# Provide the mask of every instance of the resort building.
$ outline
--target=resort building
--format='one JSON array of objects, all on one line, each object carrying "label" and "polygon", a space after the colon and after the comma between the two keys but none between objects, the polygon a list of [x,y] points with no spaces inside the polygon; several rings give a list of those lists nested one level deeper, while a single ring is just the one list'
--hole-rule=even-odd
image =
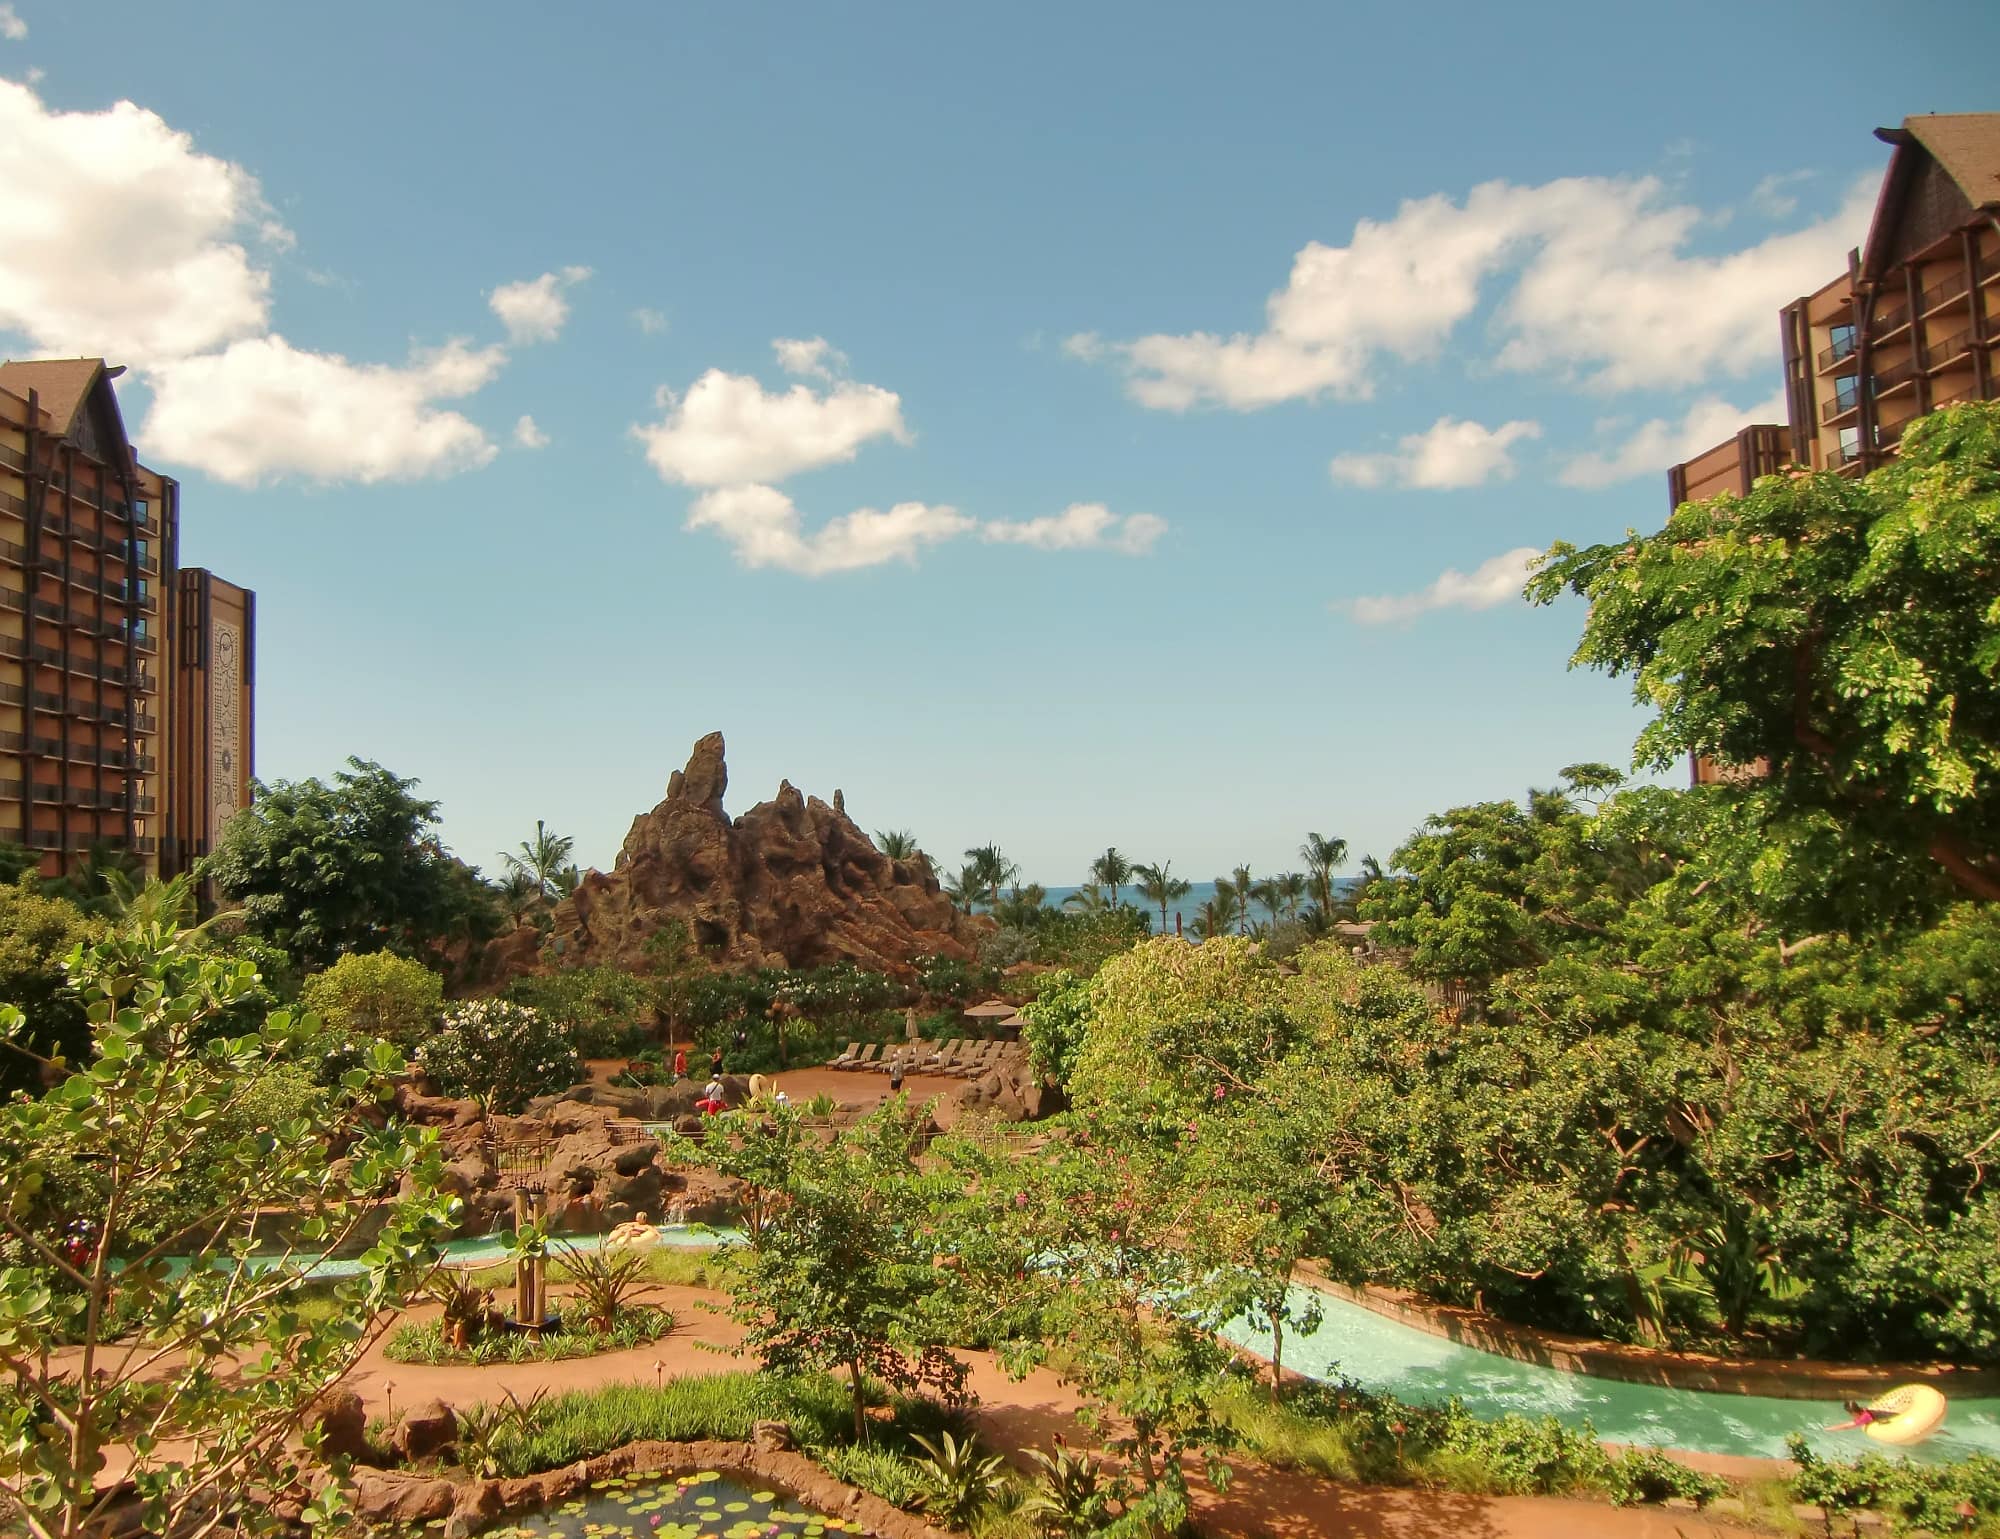
[{"label": "resort building", "polygon": [[98,358],[0,362],[0,837],[40,852],[43,873],[60,874],[93,850],[126,851],[148,872],[175,875],[212,847],[223,819],[249,801],[255,596],[200,569],[178,569],[179,486],[139,463],[127,437],[112,381],[123,372]]},{"label": "resort building", "polygon": [[[2000,338],[2000,113],[1916,116],[1876,135],[1893,148],[1864,246],[1850,254],[1847,270],[1779,312],[1787,423],[1755,425],[1668,471],[1670,507],[1727,492],[1746,494],[1755,479],[1793,464],[1858,476],[1894,457],[1909,422],[1956,401],[1999,398]],[[1762,773],[1762,766],[1726,766],[1698,758],[1692,767],[1695,784]]]}]

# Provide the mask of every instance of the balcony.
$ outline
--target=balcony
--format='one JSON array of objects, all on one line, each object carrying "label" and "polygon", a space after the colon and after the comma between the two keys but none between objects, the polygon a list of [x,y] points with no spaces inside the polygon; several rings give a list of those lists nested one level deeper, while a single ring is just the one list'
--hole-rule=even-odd
[{"label": "balcony", "polygon": [[60,650],[33,643],[27,654],[40,663],[76,674],[150,693],[156,686],[155,679],[142,672],[130,672],[116,664],[80,658],[66,658]]},{"label": "balcony", "polygon": [[1918,373],[1914,360],[1908,360],[1876,373],[1873,377],[1873,393],[1877,399],[1894,395],[1912,386]]},{"label": "balcony", "polygon": [[1911,317],[1908,307],[1904,306],[1878,314],[1874,319],[1870,329],[1871,340],[1878,343],[1888,340],[1908,327]]},{"label": "balcony", "polygon": [[28,466],[26,456],[20,451],[5,445],[0,445],[0,465],[26,474]]},{"label": "balcony", "polygon": [[1829,470],[1839,471],[1858,465],[1863,454],[1859,446],[1854,446],[1837,446],[1828,450],[1826,457],[1826,465]]},{"label": "balcony", "polygon": [[153,756],[141,754],[128,754],[124,749],[72,744],[66,750],[58,738],[33,737],[19,751],[31,751],[45,758],[58,759],[116,770],[128,770],[140,774],[152,774],[157,766]]},{"label": "balcony", "polygon": [[1974,340],[1972,331],[1967,329],[1926,348],[1926,371],[1934,374],[1970,352]]},{"label": "balcony", "polygon": [[108,834],[71,831],[66,837],[51,829],[31,829],[26,834],[17,836],[27,848],[45,851],[83,851],[100,844],[128,849],[143,855],[155,853],[156,842],[151,836],[127,840]]},{"label": "balcony", "polygon": [[32,789],[32,800],[37,803],[68,806],[90,810],[121,812],[129,810],[138,814],[149,814],[155,810],[155,799],[150,796],[137,796],[129,799],[136,805],[127,808],[128,799],[123,791],[106,791],[72,787],[66,794],[59,785],[36,783]]},{"label": "balcony", "polygon": [[1817,355],[1818,371],[1823,372],[1852,357],[1858,345],[1858,334],[1850,333],[1835,338],[1832,345],[1820,351]]},{"label": "balcony", "polygon": [[1920,312],[1927,316],[1965,298],[1969,292],[1966,276],[1962,270],[1921,291],[1918,306]]},{"label": "balcony", "polygon": [[[146,736],[157,731],[157,718],[144,713],[134,713],[119,705],[67,697],[37,688],[30,695],[36,711],[89,724],[108,726]],[[18,703],[24,702],[5,693],[7,689],[19,690],[19,686],[0,685],[0,699]]]},{"label": "balcony", "polygon": [[1860,392],[1858,388],[1854,390],[1837,392],[1834,398],[1825,402],[1822,411],[1822,423],[1831,423],[1857,411],[1860,403]]}]

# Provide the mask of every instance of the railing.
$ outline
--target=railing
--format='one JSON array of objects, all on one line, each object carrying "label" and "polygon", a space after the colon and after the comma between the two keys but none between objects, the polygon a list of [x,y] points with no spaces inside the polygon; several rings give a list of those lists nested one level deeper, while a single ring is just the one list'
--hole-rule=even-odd
[{"label": "railing", "polygon": [[155,810],[155,798],[143,795],[130,799],[136,804],[128,809],[128,799],[122,791],[112,792],[75,787],[65,793],[59,785],[36,783],[32,788],[31,797],[34,802],[42,804],[65,805],[92,810],[121,812],[129,810],[139,814],[147,814]]},{"label": "railing", "polygon": [[1871,328],[1871,334],[1876,340],[1880,340],[1906,327],[1910,320],[1910,311],[1905,307],[1878,314],[1874,319]]},{"label": "railing", "polygon": [[78,658],[66,658],[56,649],[34,644],[28,648],[28,654],[37,661],[56,668],[148,692],[154,687],[151,677],[142,673],[133,673],[115,664]]},{"label": "railing", "polygon": [[1825,403],[1822,414],[1822,422],[1831,422],[1837,418],[1857,410],[1860,403],[1860,394],[1858,389],[1850,392],[1837,393],[1835,398]]},{"label": "railing", "polygon": [[1934,400],[1932,406],[1934,410],[1978,398],[1977,386],[1967,386],[1949,395]]},{"label": "railing", "polygon": [[1983,284],[2000,275],[2000,251],[1980,258],[1976,261],[1974,271],[1979,282]]},{"label": "railing", "polygon": [[1948,300],[1956,298],[1966,293],[1968,288],[1966,275],[1961,271],[1921,292],[1918,306],[1920,311],[1927,313],[1939,307]]},{"label": "railing", "polygon": [[5,445],[0,445],[0,464],[26,474],[28,466],[26,457],[22,452]]},{"label": "railing", "polygon": [[1973,341],[1973,332],[1967,329],[1927,348],[1927,370],[1934,372],[1959,357],[1969,352]]},{"label": "railing", "polygon": [[1827,469],[1837,470],[1858,463],[1862,454],[1861,447],[1857,446],[1838,446],[1829,450],[1827,456]]},{"label": "railing", "polygon": [[[51,714],[68,717],[89,724],[100,724],[129,729],[140,735],[151,735],[157,728],[157,718],[142,712],[136,713],[124,707],[101,702],[72,699],[43,690],[32,691],[34,709]],[[0,699],[11,698],[0,692]],[[0,686],[2,690],[19,686]],[[24,703],[15,698],[13,703]]]},{"label": "railing", "polygon": [[1874,393],[1879,396],[1889,393],[1913,381],[1918,371],[1913,358],[1876,373],[1873,378]]},{"label": "railing", "polygon": [[65,837],[54,830],[42,829],[31,829],[17,838],[28,848],[47,851],[72,851],[85,850],[100,844],[128,848],[139,855],[155,853],[156,841],[151,837],[141,837],[128,841],[109,834],[72,832]]},{"label": "railing", "polygon": [[1818,355],[1818,367],[1822,370],[1853,355],[1858,345],[1858,335],[1851,333],[1843,337],[1837,337],[1829,347],[1820,351]]}]

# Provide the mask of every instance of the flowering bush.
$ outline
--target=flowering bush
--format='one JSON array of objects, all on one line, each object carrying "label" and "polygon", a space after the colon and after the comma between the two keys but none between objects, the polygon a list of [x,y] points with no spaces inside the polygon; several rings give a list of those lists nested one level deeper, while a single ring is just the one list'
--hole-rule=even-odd
[{"label": "flowering bush", "polygon": [[494,1110],[517,1112],[533,1096],[564,1089],[578,1082],[584,1072],[576,1048],[565,1029],[531,1007],[496,999],[455,1004],[445,1013],[441,1029],[421,1046],[416,1058],[421,1069],[443,1094],[487,1096]]}]

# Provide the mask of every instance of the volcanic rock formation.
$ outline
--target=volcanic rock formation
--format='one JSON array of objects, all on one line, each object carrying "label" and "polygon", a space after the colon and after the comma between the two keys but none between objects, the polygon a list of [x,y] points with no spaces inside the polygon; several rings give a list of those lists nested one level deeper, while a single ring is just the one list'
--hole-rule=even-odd
[{"label": "volcanic rock formation", "polygon": [[551,945],[563,965],[602,963],[639,967],[646,943],[669,919],[681,919],[706,957],[727,966],[809,967],[846,960],[872,970],[907,976],[916,958],[935,953],[969,960],[986,922],[960,914],[922,863],[889,860],[846,814],[839,791],[830,805],[782,781],[776,797],[731,820],[722,806],[727,782],[723,736],[712,732],[697,742],[685,769],[672,774],[664,801],[634,820],[611,874],[591,870],[554,912]]}]

